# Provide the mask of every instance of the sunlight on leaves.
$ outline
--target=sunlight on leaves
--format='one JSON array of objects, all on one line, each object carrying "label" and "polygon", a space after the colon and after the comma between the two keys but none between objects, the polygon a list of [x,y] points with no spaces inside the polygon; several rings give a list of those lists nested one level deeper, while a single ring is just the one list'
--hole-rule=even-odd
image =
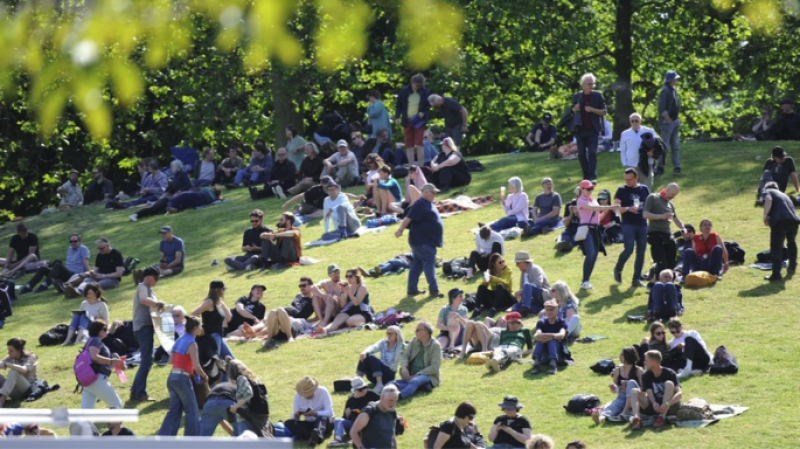
[{"label": "sunlight on leaves", "polygon": [[367,50],[367,34],[366,29],[372,22],[371,11],[365,4],[357,0],[352,0],[346,3],[341,0],[317,0],[320,20],[319,28],[316,37],[318,63],[323,70],[330,71],[334,69],[339,61],[345,58],[361,58]]},{"label": "sunlight on leaves", "polygon": [[402,0],[400,19],[400,35],[410,46],[407,58],[409,64],[417,69],[426,69],[436,63],[451,65],[457,61],[459,49],[461,45],[464,18],[462,12],[454,6],[442,0]]}]

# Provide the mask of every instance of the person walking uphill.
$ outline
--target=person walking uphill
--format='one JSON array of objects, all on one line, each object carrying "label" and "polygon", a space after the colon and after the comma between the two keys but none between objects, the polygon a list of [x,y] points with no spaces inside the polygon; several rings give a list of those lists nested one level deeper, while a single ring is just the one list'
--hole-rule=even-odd
[{"label": "person walking uphill", "polygon": [[[671,154],[674,175],[679,175],[681,172],[679,146],[679,134],[680,122],[679,118],[680,108],[680,102],[676,88],[677,81],[680,77],[676,72],[671,70],[665,74],[664,85],[660,93],[658,103],[659,119],[659,123],[662,139],[669,147]],[[666,157],[666,151],[662,155],[657,174],[663,174]]]},{"label": "person walking uphill", "polygon": [[437,297],[444,297],[440,292],[436,277],[436,260],[437,248],[443,247],[443,222],[436,207],[433,203],[436,193],[440,191],[432,184],[425,184],[421,190],[421,197],[412,205],[395,234],[398,238],[402,236],[405,229],[410,227],[409,234],[409,244],[412,250],[413,258],[408,277],[407,292],[409,296],[422,294],[426,292],[418,290],[418,282],[420,274],[424,272],[429,288],[430,296]]},{"label": "person walking uphill", "polygon": [[575,94],[572,103],[573,118],[571,128],[577,142],[579,159],[584,179],[592,181],[597,180],[597,148],[600,134],[604,132],[604,123],[602,118],[606,116],[606,104],[602,92],[592,90],[596,82],[596,77],[591,73],[586,73],[581,78],[582,91]]},{"label": "person walking uphill", "polygon": [[131,401],[156,402],[147,393],[147,377],[152,366],[153,358],[154,329],[150,313],[152,308],[163,309],[164,304],[157,299],[152,289],[158,283],[159,277],[158,271],[150,266],[144,270],[142,283],[138,284],[134,297],[133,306],[133,325],[134,335],[139,344],[141,355],[141,362],[138,369],[131,387]]}]

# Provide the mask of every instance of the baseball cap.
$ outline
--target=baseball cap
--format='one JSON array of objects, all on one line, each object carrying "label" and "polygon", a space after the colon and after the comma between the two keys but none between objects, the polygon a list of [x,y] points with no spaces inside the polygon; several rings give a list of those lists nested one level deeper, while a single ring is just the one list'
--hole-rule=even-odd
[{"label": "baseball cap", "polygon": [[462,294],[465,292],[461,289],[457,288],[453,288],[448,292],[448,296],[450,300],[451,300],[455,299],[458,295]]},{"label": "baseball cap", "polygon": [[593,186],[592,182],[588,180],[583,180],[579,183],[579,187],[582,189],[586,189],[594,187]]},{"label": "baseball cap", "polygon": [[552,120],[552,115],[549,113],[544,113],[543,117],[543,120],[548,121]]},{"label": "baseball cap", "polygon": [[217,280],[213,280],[215,281],[211,281],[209,286],[211,290],[212,289],[226,289],[225,285],[224,285],[223,281]]},{"label": "baseball cap", "polygon": [[344,139],[340,139],[337,143],[337,148],[340,147],[345,146],[343,147],[348,147],[348,144]]},{"label": "baseball cap", "polygon": [[173,231],[172,227],[167,225],[168,226],[165,226],[161,227],[159,232],[162,233],[171,232]]},{"label": "baseball cap", "polygon": [[335,264],[329,264],[327,268],[327,272],[329,275],[337,271],[340,271],[339,267]]},{"label": "baseball cap", "polygon": [[786,157],[786,153],[784,149],[781,146],[777,146],[772,149],[772,157],[777,158],[781,158]]},{"label": "baseball cap", "polygon": [[157,279],[159,276],[159,271],[154,268],[150,267],[149,267],[144,270],[143,271],[143,277],[151,276]]}]

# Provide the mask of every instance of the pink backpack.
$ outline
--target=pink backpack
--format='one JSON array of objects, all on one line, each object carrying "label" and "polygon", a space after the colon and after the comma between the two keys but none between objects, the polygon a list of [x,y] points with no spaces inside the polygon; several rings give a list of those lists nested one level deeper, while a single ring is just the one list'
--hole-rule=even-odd
[{"label": "pink backpack", "polygon": [[91,356],[88,348],[93,338],[90,338],[85,345],[83,349],[75,359],[74,370],[75,375],[80,387],[87,387],[94,383],[99,377],[92,366]]}]

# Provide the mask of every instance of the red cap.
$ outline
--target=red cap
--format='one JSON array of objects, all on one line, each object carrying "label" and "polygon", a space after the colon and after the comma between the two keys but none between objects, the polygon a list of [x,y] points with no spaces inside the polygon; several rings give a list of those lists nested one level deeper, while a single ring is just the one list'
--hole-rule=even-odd
[{"label": "red cap", "polygon": [[587,180],[582,180],[579,185],[580,188],[583,189],[590,188],[594,186],[591,181]]},{"label": "red cap", "polygon": [[521,320],[522,318],[521,314],[520,313],[515,311],[515,312],[508,313],[505,317],[506,321],[517,320]]}]

